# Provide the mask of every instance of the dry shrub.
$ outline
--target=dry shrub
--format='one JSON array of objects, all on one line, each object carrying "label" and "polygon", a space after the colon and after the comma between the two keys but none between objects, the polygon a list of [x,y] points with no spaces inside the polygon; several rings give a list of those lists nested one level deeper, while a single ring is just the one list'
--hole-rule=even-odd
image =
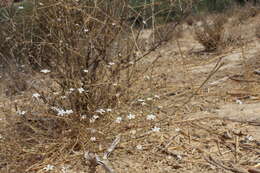
[{"label": "dry shrub", "polygon": [[201,25],[197,26],[195,26],[195,39],[205,47],[205,51],[216,51],[222,49],[226,47],[239,45],[242,44],[243,38],[239,27],[236,27],[232,26],[232,23],[229,23],[226,16],[224,15],[217,15],[210,18],[210,20],[205,19],[201,19]]},{"label": "dry shrub", "polygon": [[[3,137],[0,141],[0,148],[6,150],[0,152],[0,170],[7,170],[11,172],[35,172],[42,169],[48,163],[62,163],[68,160],[76,164],[82,157],[82,153],[86,150],[94,152],[103,151],[115,135],[111,124],[115,119],[116,114],[112,114],[109,110],[128,103],[131,98],[135,98],[137,93],[131,92],[131,88],[139,76],[136,69],[138,61],[144,57],[136,54],[140,49],[139,35],[141,31],[128,25],[129,6],[128,1],[116,0],[99,2],[95,1],[47,0],[41,0],[21,11],[14,8],[5,10],[9,14],[1,21],[0,46],[0,62],[4,76],[9,83],[9,92],[11,96],[27,89],[28,85],[22,87],[22,83],[26,84],[29,77],[22,74],[29,73],[34,81],[37,85],[29,86],[35,92],[32,99],[32,92],[24,98],[21,103],[15,102],[5,109],[6,121]],[[140,54],[147,55],[158,47],[162,41],[167,41],[168,35],[161,35],[156,42],[148,51]],[[90,138],[94,136],[98,139],[99,145],[94,145]],[[170,26],[167,33],[174,31],[175,26]]]},{"label": "dry shrub", "polygon": [[246,4],[245,7],[236,8],[234,11],[234,16],[236,16],[237,20],[241,23],[243,23],[249,19],[250,18],[257,16],[259,13],[259,7],[255,6],[254,6],[251,4]]},{"label": "dry shrub", "polygon": [[209,20],[203,19],[202,21],[202,25],[198,27],[195,27],[195,39],[205,47],[205,51],[212,51],[216,50],[222,46],[223,44],[222,40],[222,36],[224,31],[224,25],[227,21],[227,18],[222,15],[218,15],[213,17]]},{"label": "dry shrub", "polygon": [[[113,108],[117,106],[118,100],[125,101],[129,100],[128,90],[135,79],[135,65],[140,58],[135,55],[138,34],[130,34],[131,29],[125,20],[128,16],[128,10],[127,1],[116,0],[97,3],[90,1],[40,0],[25,12],[17,13],[1,20],[0,47],[0,64],[4,67],[2,72],[12,79],[11,83],[14,88],[10,92],[10,96],[26,88],[21,88],[21,81],[27,78],[17,74],[20,68],[25,66],[28,72],[43,76],[39,72],[44,69],[50,70],[49,78],[45,76],[51,82],[54,87],[42,85],[33,89],[41,95],[31,101],[15,105],[18,116],[10,109],[6,107],[6,128],[3,137],[0,141],[0,148],[6,148],[0,154],[1,162],[0,169],[12,172],[34,172],[33,169],[42,169],[41,164],[48,160],[58,162],[76,152],[86,150],[99,151],[100,147],[92,143],[89,139],[93,136],[99,139],[103,139],[104,146],[112,141],[108,137],[111,130],[108,124],[115,119],[106,108]],[[22,111],[26,108],[26,113]]]}]

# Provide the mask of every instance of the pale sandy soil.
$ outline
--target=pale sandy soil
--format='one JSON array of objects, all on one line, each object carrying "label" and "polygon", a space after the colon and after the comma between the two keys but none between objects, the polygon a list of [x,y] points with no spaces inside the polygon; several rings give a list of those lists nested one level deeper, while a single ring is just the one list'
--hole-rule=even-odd
[{"label": "pale sandy soil", "polygon": [[[176,40],[172,40],[155,52],[147,59],[142,62],[142,66],[146,67],[154,63],[153,72],[147,72],[141,77],[148,76],[152,76],[152,92],[161,96],[152,107],[153,112],[157,106],[162,106],[163,110],[156,112],[160,119],[169,118],[165,121],[159,122],[156,124],[161,127],[161,132],[136,139],[129,142],[123,141],[110,157],[111,164],[117,173],[150,173],[185,172],[189,173],[198,172],[230,172],[214,166],[205,161],[204,157],[211,155],[227,164],[232,164],[240,168],[246,169],[260,163],[260,75],[253,74],[253,70],[260,70],[260,40],[251,36],[247,36],[252,40],[245,44],[245,47],[238,47],[230,48],[219,53],[199,53],[203,48],[199,43],[194,40],[191,30],[185,30],[183,35],[179,40],[180,50],[176,43]],[[221,56],[224,64],[203,86],[196,94],[194,94],[196,90],[207,78]],[[142,95],[146,96],[151,93],[150,82],[141,79],[137,86],[138,91],[142,90]],[[75,170],[71,164],[71,172],[87,172],[86,169]],[[249,23],[260,21],[259,16],[250,20]],[[136,149],[137,144],[143,145],[143,150]],[[5,99],[2,95],[2,106],[5,106]],[[247,26],[249,31],[253,33],[253,27]],[[238,140],[238,149],[234,155],[234,151]],[[252,135],[252,141],[245,140]],[[105,172],[100,167],[97,172]],[[130,133],[131,128],[123,133]],[[159,56],[161,57],[155,62],[153,61]],[[168,150],[163,152],[160,148]],[[221,118],[227,118],[230,120],[224,120]],[[142,127],[146,124],[138,124]],[[189,99],[192,94],[195,96]],[[255,124],[248,123],[253,121]],[[57,169],[56,172],[62,172]],[[187,100],[190,100],[184,105]]]}]

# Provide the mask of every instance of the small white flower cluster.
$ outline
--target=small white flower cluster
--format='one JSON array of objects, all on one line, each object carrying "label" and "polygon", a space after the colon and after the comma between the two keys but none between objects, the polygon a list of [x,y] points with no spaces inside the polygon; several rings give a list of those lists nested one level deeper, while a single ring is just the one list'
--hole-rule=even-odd
[{"label": "small white flower cluster", "polygon": [[138,99],[137,102],[138,103],[139,103],[143,106],[147,105],[147,103],[145,101],[151,102],[152,101],[155,99],[160,99],[160,96],[158,95],[154,95],[154,97],[149,97],[145,99],[147,100],[142,99]]},{"label": "small white flower cluster", "polygon": [[[84,88],[80,87],[81,88],[77,88],[77,89],[80,94],[84,92],[87,92]],[[68,92],[70,94],[75,91],[75,88],[70,88]]]},{"label": "small white flower cluster", "polygon": [[[156,119],[156,115],[152,114],[148,114],[146,118],[148,120],[155,120]],[[136,118],[136,115],[135,115],[131,113],[130,112],[127,116],[127,119],[131,120]],[[118,116],[115,121],[117,123],[121,123],[123,119],[121,116]]]},{"label": "small white flower cluster", "polygon": [[85,120],[87,117],[87,115],[83,114],[84,115],[80,115],[80,120]]},{"label": "small white flower cluster", "polygon": [[90,141],[95,142],[96,141],[96,137],[92,137],[91,136]]},{"label": "small white flower cluster", "polygon": [[245,141],[251,142],[255,140],[254,139],[253,136],[248,135],[245,137]]},{"label": "small white flower cluster", "polygon": [[47,69],[43,69],[39,72],[46,73],[44,74],[51,72],[51,71]]},{"label": "small white flower cluster", "polygon": [[90,123],[94,123],[98,118],[99,120],[99,116],[98,115],[94,115],[90,120]]},{"label": "small white flower cluster", "polygon": [[18,6],[19,11],[20,10],[24,9],[24,6]]},{"label": "small white flower cluster", "polygon": [[26,114],[26,111],[17,110],[17,114],[22,116]]},{"label": "small white flower cluster", "polygon": [[97,110],[94,112],[96,112],[102,115],[107,112],[108,114],[108,112],[112,112],[112,109],[109,108],[105,109],[101,109],[103,108]]},{"label": "small white flower cluster", "polygon": [[43,169],[44,170],[47,172],[47,171],[51,171],[55,168],[54,167],[53,165],[48,165],[50,164],[46,165]]},{"label": "small white flower cluster", "polygon": [[57,115],[59,116],[63,116],[68,115],[73,113],[73,110],[69,109],[70,110],[65,110],[61,108],[53,107],[51,108],[56,111],[57,111]]},{"label": "small white flower cluster", "polygon": [[139,144],[139,145],[136,146],[136,149],[139,150],[143,150],[143,146]]},{"label": "small white flower cluster", "polygon": [[116,64],[113,62],[109,62],[108,65],[108,67],[110,67]]},{"label": "small white flower cluster", "polygon": [[69,165],[63,165],[61,168],[61,172],[64,173],[68,173],[70,171],[70,167],[72,166]]},{"label": "small white flower cluster", "polygon": [[157,117],[156,116],[152,114],[148,114],[150,115],[147,115],[147,120],[153,120]]},{"label": "small white flower cluster", "polygon": [[159,132],[160,130],[160,128],[156,126],[151,129],[153,132]]},{"label": "small white flower cluster", "polygon": [[122,123],[120,122],[124,119],[121,117],[117,117],[115,121],[117,123]]},{"label": "small white flower cluster", "polygon": [[138,102],[143,106],[147,105],[148,104],[144,102],[146,101],[142,99],[138,99],[137,102]]},{"label": "small white flower cluster", "polygon": [[238,104],[243,104],[243,102],[241,100],[237,99],[236,102]]},{"label": "small white flower cluster", "polygon": [[85,91],[84,88],[80,87],[82,88],[78,88],[78,91],[80,94],[84,92]]},{"label": "small white flower cluster", "polygon": [[135,119],[136,116],[135,115],[130,113],[127,117],[128,117],[129,120],[134,119]]},{"label": "small white flower cluster", "polygon": [[160,96],[158,95],[154,95],[155,100],[156,99],[160,99]]},{"label": "small white flower cluster", "polygon": [[32,94],[32,97],[38,99],[41,95],[39,93],[36,93]]}]

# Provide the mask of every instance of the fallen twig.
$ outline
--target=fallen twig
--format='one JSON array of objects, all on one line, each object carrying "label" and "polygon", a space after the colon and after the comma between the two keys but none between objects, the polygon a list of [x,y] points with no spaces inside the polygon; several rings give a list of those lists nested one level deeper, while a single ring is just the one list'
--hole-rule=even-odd
[{"label": "fallen twig", "polygon": [[88,151],[84,154],[84,158],[88,161],[89,165],[90,168],[89,173],[95,173],[96,171],[97,166],[100,165],[104,168],[107,173],[115,173],[113,169],[109,166],[108,158],[109,156],[115,148],[116,146],[120,141],[120,136],[117,136],[116,138],[106,152],[105,152],[102,161],[100,158],[97,154],[93,153],[92,153]]},{"label": "fallen twig", "polygon": [[204,156],[204,159],[209,163],[217,167],[219,167],[226,170],[237,173],[248,173],[247,171],[241,168],[229,167],[225,165],[219,161],[214,159],[209,155],[210,156]]}]

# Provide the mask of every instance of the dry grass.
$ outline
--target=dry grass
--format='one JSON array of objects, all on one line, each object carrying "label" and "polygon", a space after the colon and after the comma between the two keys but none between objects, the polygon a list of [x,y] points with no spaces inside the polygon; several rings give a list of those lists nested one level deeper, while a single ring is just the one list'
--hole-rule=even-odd
[{"label": "dry grass", "polygon": [[[2,101],[0,112],[6,116],[0,122],[0,142],[0,171],[5,172],[39,172],[82,172],[103,172],[102,167],[97,167],[104,159],[97,163],[92,160],[97,157],[89,154],[89,161],[93,165],[88,165],[85,153],[89,151],[101,156],[120,133],[121,140],[109,158],[113,164],[108,166],[119,172],[183,172],[222,172],[226,170],[237,172],[245,172],[249,167],[257,165],[259,141],[249,136],[249,128],[258,126],[257,121],[243,121],[227,118],[221,118],[214,114],[220,103],[227,104],[235,99],[243,99],[226,94],[226,85],[233,87],[233,78],[224,84],[206,85],[213,80],[217,80],[218,76],[230,74],[222,70],[222,56],[212,58],[208,63],[214,64],[209,68],[203,67],[208,73],[192,73],[193,67],[197,62],[182,49],[182,42],[179,43],[176,55],[172,58],[165,49],[159,47],[163,42],[179,36],[181,32],[169,33],[175,29],[175,25],[169,25],[165,28],[159,27],[156,31],[156,43],[146,50],[142,50],[140,43],[140,30],[134,29],[125,22],[127,7],[124,1],[115,0],[109,2],[103,1],[98,4],[84,4],[68,1],[60,1],[48,0],[42,1],[43,5],[39,5],[30,16],[26,15],[23,19],[6,21],[0,36],[6,47],[0,46],[0,60],[6,67],[4,75],[8,88],[8,99]],[[209,34],[200,41],[208,47],[208,51],[219,49],[223,44],[220,39],[226,21],[217,17],[213,24],[205,23],[203,32]],[[259,88],[257,75],[252,77],[253,82],[248,93],[253,96],[255,100],[259,100]],[[179,70],[184,66],[188,67],[184,77]],[[235,85],[244,89],[246,85],[242,82]],[[231,74],[237,74],[241,69],[236,69]],[[250,71],[252,67],[248,65],[243,67]],[[152,61],[144,59],[149,54]],[[12,35],[9,41],[4,35]],[[45,68],[51,72],[43,73]],[[199,116],[193,116],[197,112]],[[162,79],[162,74],[166,79]]]},{"label": "dry grass", "polygon": [[[4,132],[1,136],[0,146],[2,150],[0,156],[1,160],[0,169],[9,172],[40,172],[48,164],[62,164],[67,161],[80,160],[84,151],[102,152],[113,139],[116,134],[120,133],[124,125],[118,129],[115,125],[111,125],[117,117],[127,113],[121,111],[123,106],[137,97],[138,93],[132,92],[132,86],[140,75],[137,69],[137,63],[157,48],[162,40],[158,42],[148,50],[144,51],[139,49],[139,36],[140,30],[129,26],[127,20],[129,14],[128,10],[133,10],[127,6],[125,1],[117,0],[108,2],[104,1],[100,3],[90,2],[80,2],[48,0],[40,1],[24,11],[12,7],[4,9],[7,15],[2,19],[0,39],[2,43],[0,47],[0,61],[2,68],[2,73],[5,80],[5,96],[16,100],[20,93],[24,92],[22,101],[13,103],[2,109],[5,116]],[[100,145],[92,145],[97,140]],[[83,167],[84,163],[79,165]],[[33,3],[29,1],[25,3]]]}]

